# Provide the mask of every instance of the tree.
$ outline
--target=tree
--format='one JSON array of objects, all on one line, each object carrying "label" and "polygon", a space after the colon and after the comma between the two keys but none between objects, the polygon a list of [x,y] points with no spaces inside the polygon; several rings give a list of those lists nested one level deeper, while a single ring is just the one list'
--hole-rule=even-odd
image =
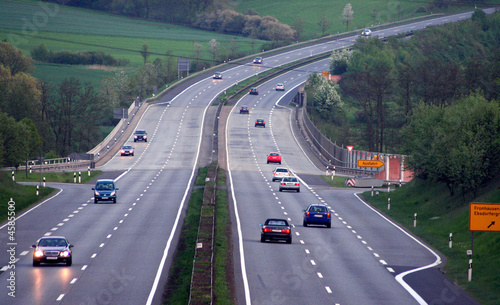
[{"label": "tree", "polygon": [[143,44],[142,48],[140,52],[142,57],[143,57],[144,61],[144,65],[146,65],[148,57],[150,56],[149,47],[149,45],[147,44]]},{"label": "tree", "polygon": [[293,21],[291,26],[294,31],[295,29],[295,34],[294,39],[298,41],[300,41],[304,32],[304,26],[305,22],[304,18],[300,17],[295,18]]},{"label": "tree", "polygon": [[352,9],[352,5],[349,3],[348,2],[344,8],[342,15],[342,21],[346,26],[346,31],[348,31],[348,27],[349,25],[353,20],[353,15],[354,13]]},{"label": "tree", "polygon": [[33,61],[31,58],[24,56],[21,50],[16,48],[7,42],[0,42],[0,65],[9,68],[11,74],[14,75],[21,72],[31,72],[33,69]]},{"label": "tree", "polygon": [[208,42],[210,54],[212,55],[212,65],[216,65],[215,64],[216,59],[219,54],[220,50],[220,44],[217,40],[213,39]]},{"label": "tree", "polygon": [[339,75],[345,73],[347,70],[348,64],[352,55],[352,53],[346,49],[338,49],[333,51],[329,59],[330,61],[330,72],[335,75]]},{"label": "tree", "polygon": [[475,196],[479,188],[488,180],[498,174],[500,158],[500,109],[495,101],[489,102],[478,94],[472,94],[447,107],[441,107],[433,105],[420,104],[414,111],[409,125],[402,130],[403,146],[404,152],[410,155],[409,166],[420,176],[434,181],[446,183],[452,196],[457,186],[461,189],[463,194],[473,192]]},{"label": "tree", "polygon": [[318,21],[318,25],[322,33],[321,37],[326,35],[326,33],[330,27],[331,23],[329,19],[324,15],[322,15],[321,17],[320,15],[320,20]]}]

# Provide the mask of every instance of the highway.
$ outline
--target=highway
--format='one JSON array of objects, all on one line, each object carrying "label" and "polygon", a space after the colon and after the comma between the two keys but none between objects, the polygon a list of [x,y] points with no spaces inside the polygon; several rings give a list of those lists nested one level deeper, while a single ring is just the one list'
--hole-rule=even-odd
[{"label": "highway", "polygon": [[[276,105],[284,94],[293,94],[293,89],[305,81],[310,73],[329,69],[325,60],[285,74],[259,87],[259,96],[245,96],[238,104],[250,106],[250,115],[241,115],[233,110],[227,121],[227,155],[232,195],[238,304],[422,304],[440,299],[444,291],[428,291],[425,285],[416,292],[400,279],[404,272],[439,263],[439,258],[430,250],[359,200],[352,189],[335,190],[327,187],[315,178],[323,172],[303,146],[292,121],[287,99]],[[116,156],[99,170],[106,171],[101,178],[114,178],[119,189],[117,203],[93,203],[91,184],[77,185],[50,184],[61,191],[31,210],[17,215],[15,245],[9,244],[6,223],[0,227],[0,279],[4,284],[0,291],[0,304],[159,304],[192,184],[207,142],[203,132],[209,123],[206,119],[215,107],[209,106],[217,94],[254,74],[316,54],[350,45],[358,38],[354,36],[265,57],[262,65],[245,64],[225,70],[223,80],[214,80],[208,76],[188,86],[177,95],[165,97],[160,103],[149,106],[136,128],[148,130],[148,143],[127,141],[136,148],[135,156]],[[39,237],[63,235],[74,245],[73,266],[49,266],[33,267],[31,246]],[[273,165],[265,164],[265,156],[271,151],[280,151],[284,157],[284,164],[304,181],[301,193],[277,192],[277,184],[270,181]],[[290,218],[295,227],[292,245],[277,243],[260,243],[259,226],[266,218],[275,216]],[[302,210],[310,203],[325,203],[335,211],[331,229],[313,227],[303,228],[301,224]],[[432,23],[448,22],[449,16],[445,21],[433,20],[372,32],[381,36],[425,27]],[[411,273],[415,288],[423,281],[440,283],[439,273],[425,274],[425,280]],[[15,298],[8,295],[13,289],[6,287],[11,271],[15,271]],[[255,118],[265,118],[266,129],[252,127]],[[283,93],[272,90],[276,82],[283,82],[288,90]],[[8,250],[14,248],[15,269],[7,269],[11,260]],[[468,18],[465,14],[453,18]]]}]

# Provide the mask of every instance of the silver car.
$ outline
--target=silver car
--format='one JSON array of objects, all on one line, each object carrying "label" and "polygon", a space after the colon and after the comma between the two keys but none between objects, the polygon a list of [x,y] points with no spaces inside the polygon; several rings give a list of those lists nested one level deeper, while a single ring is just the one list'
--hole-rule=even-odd
[{"label": "silver car", "polygon": [[280,167],[276,167],[273,172],[273,176],[272,181],[281,181],[282,179],[282,178],[291,176],[290,171],[286,168]]},{"label": "silver car", "polygon": [[283,177],[281,181],[279,187],[279,191],[281,192],[284,190],[293,190],[297,192],[300,192],[300,183],[297,177]]}]

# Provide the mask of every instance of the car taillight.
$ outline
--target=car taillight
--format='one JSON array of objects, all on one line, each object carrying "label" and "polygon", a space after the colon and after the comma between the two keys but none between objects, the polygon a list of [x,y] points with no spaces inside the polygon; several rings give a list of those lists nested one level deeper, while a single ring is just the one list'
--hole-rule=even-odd
[{"label": "car taillight", "polygon": [[306,216],[309,217],[310,216],[310,212],[306,212]]},{"label": "car taillight", "polygon": [[272,232],[272,229],[268,228],[264,228],[263,231],[263,232],[268,233]]},{"label": "car taillight", "polygon": [[329,217],[330,219],[331,215],[328,211],[327,216],[328,219]]},{"label": "car taillight", "polygon": [[285,233],[289,234],[291,231],[290,229],[283,229],[282,232]]},{"label": "car taillight", "polygon": [[281,185],[286,185],[286,183],[284,182],[282,182]]},{"label": "car taillight", "polygon": [[299,183],[295,183],[295,186],[299,186]]}]

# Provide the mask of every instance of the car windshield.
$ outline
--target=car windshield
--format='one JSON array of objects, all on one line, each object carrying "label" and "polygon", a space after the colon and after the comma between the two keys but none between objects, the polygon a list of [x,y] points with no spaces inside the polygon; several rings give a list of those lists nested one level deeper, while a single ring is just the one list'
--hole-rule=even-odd
[{"label": "car windshield", "polygon": [[272,153],[269,155],[274,156],[279,156],[279,154],[277,153]]},{"label": "car windshield", "polygon": [[97,183],[96,188],[96,190],[113,190],[114,188],[113,183],[103,182],[105,183]]},{"label": "car windshield", "polygon": [[130,146],[123,146],[123,149],[132,149],[132,147]]},{"label": "car windshield", "polygon": [[287,226],[287,223],[283,220],[268,220],[267,225],[285,226]]},{"label": "car windshield", "polygon": [[327,211],[326,207],[318,206],[312,206],[310,209],[311,212],[327,212]]},{"label": "car windshield", "polygon": [[296,180],[296,178],[292,178],[291,177],[287,178],[283,178],[283,181],[286,182],[295,182]]},{"label": "car windshield", "polygon": [[50,238],[52,239],[44,239],[40,240],[39,245],[41,247],[64,247],[68,245],[64,239]]}]

